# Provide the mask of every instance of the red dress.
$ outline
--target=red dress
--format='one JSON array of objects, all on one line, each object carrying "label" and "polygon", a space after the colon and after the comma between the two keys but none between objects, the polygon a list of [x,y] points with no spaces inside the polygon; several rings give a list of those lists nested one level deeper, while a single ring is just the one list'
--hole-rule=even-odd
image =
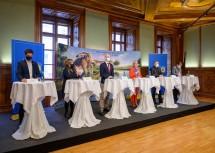
[{"label": "red dress", "polygon": [[[129,71],[130,78],[133,80],[135,78],[143,77],[142,76],[139,68],[134,69],[136,68],[135,67],[131,67]],[[139,89],[140,88],[136,88],[135,91],[136,95],[132,95],[131,98],[131,102],[132,106],[136,106],[135,105],[137,106],[137,97]]]}]

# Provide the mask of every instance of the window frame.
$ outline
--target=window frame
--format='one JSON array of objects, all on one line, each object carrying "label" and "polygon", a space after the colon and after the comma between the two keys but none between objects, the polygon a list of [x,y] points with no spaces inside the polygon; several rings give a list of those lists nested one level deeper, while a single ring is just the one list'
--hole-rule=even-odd
[{"label": "window frame", "polygon": [[[44,62],[44,68],[45,66],[46,65],[52,65],[52,78],[46,78],[44,79],[51,80],[49,79],[53,80],[56,79],[56,64],[57,56],[56,52],[57,50],[58,38],[66,38],[68,41],[68,45],[71,46],[73,41],[73,27],[72,20],[64,19],[54,16],[42,15],[42,22],[41,24],[45,23],[48,24],[52,24],[53,26],[53,33],[43,32],[42,30],[44,29],[41,29],[41,37],[46,36],[48,37],[52,37],[53,39],[53,45],[52,43],[53,49],[44,49],[44,51],[48,51],[53,52],[54,56],[53,61],[54,59],[54,63],[50,64],[46,64]],[[66,25],[68,28],[68,35],[58,34],[58,26],[60,25]],[[43,39],[41,38],[41,43],[43,43]],[[42,25],[41,26],[42,28]]]},{"label": "window frame", "polygon": [[[136,51],[140,49],[139,44],[139,21],[135,20],[133,20],[126,18],[122,17],[124,18],[109,15],[109,50],[113,51],[114,49],[115,51],[115,44],[113,49],[112,45],[116,43],[115,39],[113,42],[112,37],[112,35],[114,31],[119,30],[124,30],[125,32],[124,40],[125,38],[124,46],[124,50],[122,51],[126,51],[127,43],[127,39],[126,41],[127,35],[127,30],[131,30],[134,31],[134,46],[134,51]],[[115,26],[114,25],[114,24],[119,25],[119,27]]]},{"label": "window frame", "polygon": [[[74,20],[74,22],[78,23],[79,36],[78,41],[79,41],[78,46],[84,48],[85,46],[85,16],[86,12],[84,8],[82,8],[65,4],[61,3],[62,2],[53,1],[53,2],[41,0],[37,0],[35,3],[35,42],[42,42],[42,28],[43,12],[43,8],[45,8],[61,12],[64,12],[71,15],[75,17]],[[55,66],[53,66],[53,78],[51,79],[45,79],[48,80],[57,80],[56,75],[56,66],[57,52],[55,48],[53,55],[55,57],[54,61]],[[71,38],[69,44],[72,44],[73,42],[73,38]],[[56,45],[54,43],[54,47],[56,48]],[[78,15],[78,21],[77,18],[76,18]],[[49,33],[46,34],[49,35]]]}]

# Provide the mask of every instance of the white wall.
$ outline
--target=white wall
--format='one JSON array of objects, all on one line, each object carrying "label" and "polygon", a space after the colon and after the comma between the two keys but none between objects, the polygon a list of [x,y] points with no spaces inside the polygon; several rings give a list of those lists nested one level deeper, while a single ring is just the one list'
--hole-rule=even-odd
[{"label": "white wall", "polygon": [[154,26],[142,24],[141,22],[140,27],[140,43],[141,59],[141,66],[148,66],[148,54],[150,53],[154,53]]},{"label": "white wall", "polygon": [[108,50],[109,46],[108,45],[108,37],[109,39],[108,33],[109,35],[108,28],[108,17],[107,15],[99,14],[92,12],[86,11],[86,36],[85,43],[86,41],[85,47],[88,48],[95,49]]},{"label": "white wall", "polygon": [[185,65],[186,63],[185,67],[198,67],[199,65],[200,48],[199,41],[199,28],[195,28],[185,31],[184,36],[184,52],[186,52],[186,60]]},{"label": "white wall", "polygon": [[211,24],[213,25],[204,26],[202,27],[201,32],[202,49],[202,67],[215,67],[215,40],[214,42],[215,38],[215,24]]},{"label": "white wall", "polygon": [[34,41],[34,25],[35,17],[34,0],[1,0],[0,3],[0,64],[5,63],[3,64],[10,63],[11,63],[11,39],[17,39],[30,41]]}]

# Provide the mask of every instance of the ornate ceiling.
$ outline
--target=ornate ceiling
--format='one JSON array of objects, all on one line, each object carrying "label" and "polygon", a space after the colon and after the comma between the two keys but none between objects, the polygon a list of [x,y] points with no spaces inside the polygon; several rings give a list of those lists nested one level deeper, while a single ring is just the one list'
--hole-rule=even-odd
[{"label": "ornate ceiling", "polygon": [[[90,9],[102,11],[122,16],[126,16],[132,18],[163,25],[180,29],[185,29],[209,8],[215,4],[215,0],[56,0],[56,1],[70,5],[74,5],[84,7]],[[202,17],[199,21],[194,24],[197,25],[207,24],[215,21],[215,6],[207,14],[207,16]]]}]

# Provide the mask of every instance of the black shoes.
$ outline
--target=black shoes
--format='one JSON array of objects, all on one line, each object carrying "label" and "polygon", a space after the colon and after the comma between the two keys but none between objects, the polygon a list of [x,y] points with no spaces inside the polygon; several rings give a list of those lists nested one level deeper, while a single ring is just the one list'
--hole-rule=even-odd
[{"label": "black shoes", "polygon": [[70,118],[69,114],[66,113],[64,114],[65,118],[69,119]]},{"label": "black shoes", "polygon": [[100,116],[104,116],[105,114],[105,113],[100,111],[99,114]]},{"label": "black shoes", "polygon": [[104,111],[100,111],[99,114],[100,116],[104,116],[106,114],[103,112],[109,112],[111,110],[108,108],[104,108]]},{"label": "black shoes", "polygon": [[104,108],[105,113],[106,112],[109,112],[111,110],[108,108]]}]

